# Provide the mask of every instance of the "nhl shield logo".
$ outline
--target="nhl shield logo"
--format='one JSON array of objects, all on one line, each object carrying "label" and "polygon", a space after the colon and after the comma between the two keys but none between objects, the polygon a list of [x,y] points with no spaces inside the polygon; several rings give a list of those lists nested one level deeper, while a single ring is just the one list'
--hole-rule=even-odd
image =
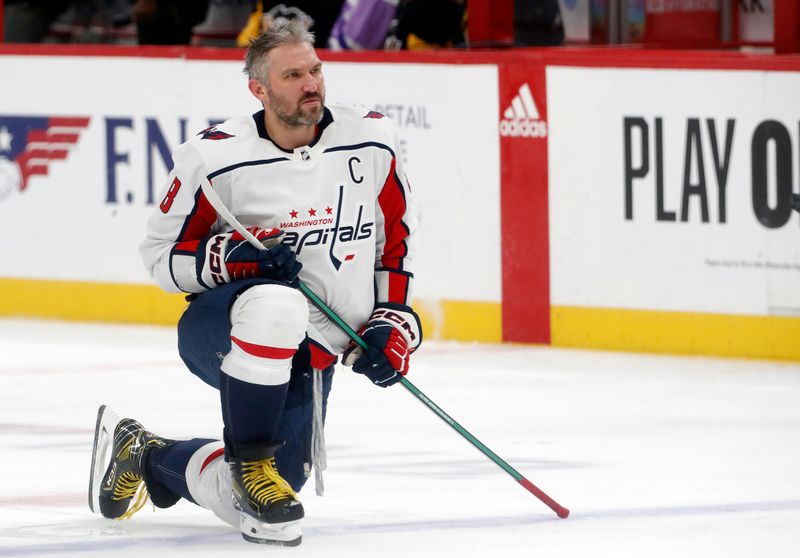
[{"label": "nhl shield logo", "polygon": [[37,116],[12,116],[0,115],[0,199],[7,197],[16,191],[23,192],[28,186],[32,176],[47,176],[51,162],[67,160],[70,151],[78,142],[81,134],[88,126],[91,120],[87,117]]}]

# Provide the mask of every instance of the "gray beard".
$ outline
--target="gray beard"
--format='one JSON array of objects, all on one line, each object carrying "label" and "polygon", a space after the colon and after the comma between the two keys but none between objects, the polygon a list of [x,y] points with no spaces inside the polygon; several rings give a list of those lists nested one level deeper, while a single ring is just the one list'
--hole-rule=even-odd
[{"label": "gray beard", "polygon": [[280,121],[289,127],[304,127],[313,126],[319,124],[323,117],[323,111],[321,107],[318,111],[308,115],[303,113],[301,109],[299,109],[292,114],[287,114],[284,112],[275,111],[276,115]]},{"label": "gray beard", "polygon": [[324,114],[324,96],[321,96],[321,107],[310,113],[304,113],[302,107],[298,107],[295,111],[291,113],[287,110],[286,103],[281,99],[274,95],[270,88],[267,91],[271,107],[278,119],[288,127],[293,128],[314,126],[320,123]]}]

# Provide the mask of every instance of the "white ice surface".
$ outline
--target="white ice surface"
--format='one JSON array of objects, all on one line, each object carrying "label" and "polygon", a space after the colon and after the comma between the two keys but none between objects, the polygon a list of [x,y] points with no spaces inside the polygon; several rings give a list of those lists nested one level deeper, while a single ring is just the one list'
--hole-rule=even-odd
[{"label": "white ice surface", "polygon": [[217,393],[185,370],[178,358],[173,329],[0,320],[0,556],[200,557],[204,556],[467,557],[786,557],[800,555],[800,364],[666,357],[528,347],[428,343],[414,356],[410,380],[464,427],[572,513],[562,521],[507,474],[471,446],[401,386],[382,390],[344,368],[337,371],[329,406],[327,492],[323,498],[314,496],[313,478],[301,494],[306,511],[303,545],[292,549],[248,544],[210,513],[185,501],[166,511],[147,508],[125,523],[105,520],[89,513],[86,491],[96,406],[106,402],[122,415],[135,417],[155,432],[169,437],[220,436],[221,422]]}]

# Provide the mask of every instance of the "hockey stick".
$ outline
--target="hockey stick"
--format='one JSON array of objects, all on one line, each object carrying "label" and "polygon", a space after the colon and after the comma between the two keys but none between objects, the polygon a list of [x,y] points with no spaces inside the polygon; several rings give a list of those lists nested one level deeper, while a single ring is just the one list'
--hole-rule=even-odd
[{"label": "hockey stick", "polygon": [[[500,467],[528,491],[545,504],[561,518],[568,518],[570,511],[559,504],[481,442],[437,405],[432,401],[411,382],[406,377],[401,377],[400,383],[420,401],[446,423],[487,457]],[[259,249],[263,250],[267,248],[247,230],[226,207],[213,188],[208,180],[204,179],[201,187],[206,198],[222,218],[254,246]],[[368,346],[361,337],[314,293],[302,281],[298,281],[298,288],[311,302],[318,309],[346,333],[350,339],[366,351]]]}]

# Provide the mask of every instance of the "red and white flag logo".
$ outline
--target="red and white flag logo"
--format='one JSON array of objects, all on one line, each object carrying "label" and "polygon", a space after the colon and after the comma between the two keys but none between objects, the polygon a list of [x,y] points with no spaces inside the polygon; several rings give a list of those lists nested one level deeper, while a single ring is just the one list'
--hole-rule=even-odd
[{"label": "red and white flag logo", "polygon": [[77,144],[81,135],[89,125],[90,117],[46,116],[13,116],[0,114],[0,199],[5,198],[15,191],[24,192],[33,176],[47,176],[53,162],[64,162]]}]

